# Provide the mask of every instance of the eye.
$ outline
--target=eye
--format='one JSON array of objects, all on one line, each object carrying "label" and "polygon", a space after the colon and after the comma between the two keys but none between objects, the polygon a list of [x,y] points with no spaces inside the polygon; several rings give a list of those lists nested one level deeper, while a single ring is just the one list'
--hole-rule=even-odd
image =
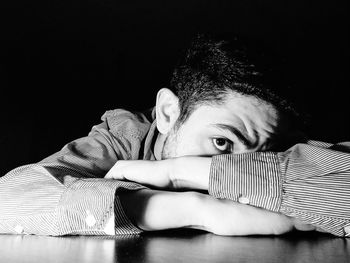
[{"label": "eye", "polygon": [[219,151],[227,153],[233,152],[233,143],[229,140],[225,138],[213,138],[212,140],[214,145]]}]

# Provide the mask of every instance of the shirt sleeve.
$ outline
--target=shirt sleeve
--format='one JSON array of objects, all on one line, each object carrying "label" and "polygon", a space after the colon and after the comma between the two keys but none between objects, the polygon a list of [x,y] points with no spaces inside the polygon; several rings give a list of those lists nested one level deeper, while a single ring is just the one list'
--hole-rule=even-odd
[{"label": "shirt sleeve", "polygon": [[56,236],[76,234],[85,235],[106,235],[104,229],[109,219],[114,215],[115,221],[115,234],[137,234],[142,231],[132,224],[126,216],[120,203],[118,195],[121,191],[139,190],[145,187],[134,183],[102,178],[119,158],[128,159],[127,141],[110,134],[106,122],[94,127],[88,136],[74,141],[64,146],[62,150],[36,164],[23,166],[15,169],[0,178],[0,233],[51,235]]},{"label": "shirt sleeve", "polygon": [[350,143],[342,143],[334,145],[318,143],[309,144],[297,144],[287,151],[282,153],[266,152],[259,152],[239,154],[229,154],[214,156],[212,160],[209,183],[209,193],[218,198],[228,199],[282,213],[318,227],[337,236],[350,236]]}]

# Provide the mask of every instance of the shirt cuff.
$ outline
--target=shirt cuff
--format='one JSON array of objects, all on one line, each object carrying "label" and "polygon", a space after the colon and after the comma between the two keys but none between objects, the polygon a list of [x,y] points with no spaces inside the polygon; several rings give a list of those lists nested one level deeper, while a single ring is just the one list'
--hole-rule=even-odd
[{"label": "shirt cuff", "polygon": [[114,205],[115,205],[114,209],[115,213],[115,234],[118,235],[122,235],[139,234],[143,231],[134,225],[129,219],[124,212],[123,208],[119,199],[119,196],[116,195]]},{"label": "shirt cuff", "polygon": [[230,199],[241,203],[248,204],[258,207],[277,212],[280,210],[282,195],[282,184],[283,180],[280,168],[280,162],[276,153],[271,153],[253,152],[253,153],[217,155],[212,157],[209,180],[209,194],[217,198],[224,199]]},{"label": "shirt cuff", "polygon": [[[79,179],[68,176],[64,179],[69,186],[64,194],[63,194],[57,209],[58,217],[58,221],[59,235],[75,234],[84,235],[106,235],[105,231],[105,227],[109,219],[114,215],[115,235],[137,234],[142,231],[132,224],[125,214],[118,197],[118,192],[128,190],[137,190],[144,187],[135,184],[116,180],[98,179],[94,178],[90,179]],[[66,181],[71,179],[71,183]]]}]

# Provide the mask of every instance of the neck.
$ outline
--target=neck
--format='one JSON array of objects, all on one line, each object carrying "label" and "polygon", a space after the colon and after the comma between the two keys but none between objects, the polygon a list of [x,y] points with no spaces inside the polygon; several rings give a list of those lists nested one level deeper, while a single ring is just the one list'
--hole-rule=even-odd
[{"label": "neck", "polygon": [[162,149],[163,149],[166,137],[166,136],[162,135],[164,134],[158,133],[154,146],[154,155],[157,161],[162,159]]}]

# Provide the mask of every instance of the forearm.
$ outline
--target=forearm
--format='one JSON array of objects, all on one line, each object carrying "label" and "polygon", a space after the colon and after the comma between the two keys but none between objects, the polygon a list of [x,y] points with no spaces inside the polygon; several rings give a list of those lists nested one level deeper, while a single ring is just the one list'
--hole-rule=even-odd
[{"label": "forearm", "polygon": [[[220,200],[208,195],[195,192],[172,192],[144,189],[133,192],[127,192],[119,195],[123,209],[129,219],[142,230],[151,231],[179,228],[191,228],[204,230],[215,234],[222,235],[238,236],[243,235],[273,235],[282,234],[292,230],[296,224],[293,219],[278,213],[271,212],[263,209],[241,204],[228,200]],[[301,226],[306,230],[312,230],[312,228]]]},{"label": "forearm", "polygon": [[203,190],[207,191],[209,186],[209,178],[211,163],[212,158],[210,157],[186,156],[188,157],[182,157],[161,161],[165,163],[169,176],[173,184],[175,189],[184,189]]},{"label": "forearm", "polygon": [[230,200],[218,199],[208,195],[203,195],[200,204],[200,208],[204,216],[205,220],[204,224],[207,231],[220,235],[231,235],[235,236],[246,235],[279,235],[290,231],[294,229],[295,223],[293,219],[282,214],[251,206],[238,203]]},{"label": "forearm", "polygon": [[350,154],[345,151],[350,148],[349,144],[335,145],[329,148],[304,144],[299,144],[283,153],[259,152],[236,155],[222,155],[213,157],[209,187],[209,193],[218,198],[230,199],[284,214],[300,220],[305,223],[311,224],[318,228],[339,236],[344,236],[350,232],[349,209],[350,169]]},{"label": "forearm", "polygon": [[[231,200],[219,199],[209,195],[196,192],[173,192],[150,190],[121,194],[120,198],[127,216],[140,228],[144,230],[155,230],[187,227],[201,229],[217,234],[224,235],[274,234],[278,234],[290,231],[293,227],[293,220],[286,216],[258,208],[237,203]],[[110,178],[133,180],[143,184],[159,188],[165,188],[205,190],[208,178],[210,166],[211,158],[195,157],[184,157],[159,161],[130,161],[118,162],[106,176]]]},{"label": "forearm", "polygon": [[[61,173],[62,182],[52,175],[47,168],[38,165],[29,165],[13,170],[6,175],[0,178],[0,233],[52,235],[57,236],[72,234],[90,235],[119,234],[133,234],[141,232],[134,227],[125,215],[116,194],[127,190],[131,191],[140,189],[144,187],[134,183],[117,181],[118,180],[108,180],[101,178],[77,178],[69,175],[65,175],[66,170],[54,170]],[[105,232],[106,222],[116,214],[115,227],[114,231]]]},{"label": "forearm", "polygon": [[203,228],[199,219],[198,213],[200,212],[197,205],[197,193],[191,192],[174,192],[146,189],[132,192],[126,192],[119,195],[119,197],[125,213],[132,222],[141,229],[147,231],[151,231],[168,229],[189,227],[198,228]]}]

